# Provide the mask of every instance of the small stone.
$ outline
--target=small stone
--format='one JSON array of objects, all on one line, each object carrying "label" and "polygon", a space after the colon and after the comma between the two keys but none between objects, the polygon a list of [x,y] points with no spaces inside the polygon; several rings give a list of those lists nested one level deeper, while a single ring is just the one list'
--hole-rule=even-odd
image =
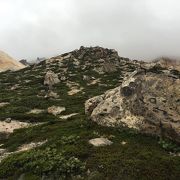
[{"label": "small stone", "polygon": [[88,176],[91,172],[88,168],[87,173]]},{"label": "small stone", "polygon": [[83,75],[83,80],[85,81],[89,81],[90,79],[90,77],[86,75]]},{"label": "small stone", "polygon": [[149,100],[151,103],[156,104],[156,98],[150,98]]},{"label": "small stone", "polygon": [[11,118],[6,118],[5,121],[7,123],[11,123]]},{"label": "small stone", "polygon": [[50,90],[46,96],[44,97],[47,98],[55,98],[55,99],[59,98],[59,95],[56,93]]},{"label": "small stone", "polygon": [[98,147],[102,146],[111,145],[113,142],[109,140],[106,138],[97,138],[89,140],[89,143],[93,145],[94,146]]},{"label": "small stone", "polygon": [[47,110],[49,114],[52,114],[56,116],[60,114],[64,111],[66,110],[65,107],[56,106],[52,106],[47,109]]},{"label": "small stone", "polygon": [[26,114],[39,114],[44,112],[44,110],[42,109],[33,109]]},{"label": "small stone", "polygon": [[61,76],[60,80],[62,81],[66,81],[68,79],[64,76]]},{"label": "small stone", "polygon": [[11,90],[15,90],[19,88],[19,84],[16,84],[9,89]]},{"label": "small stone", "polygon": [[1,102],[0,104],[0,108],[10,104],[11,103],[5,102]]},{"label": "small stone", "polygon": [[121,142],[122,145],[126,145],[128,143],[124,141]]},{"label": "small stone", "polygon": [[72,114],[60,116],[59,118],[64,119],[62,120],[66,120],[78,114],[79,113],[72,113]]}]

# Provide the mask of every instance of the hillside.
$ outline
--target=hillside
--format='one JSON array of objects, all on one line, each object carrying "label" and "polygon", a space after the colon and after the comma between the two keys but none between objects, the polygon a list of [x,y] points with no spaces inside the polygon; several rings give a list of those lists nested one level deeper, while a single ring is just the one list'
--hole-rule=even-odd
[{"label": "hillside", "polygon": [[[121,101],[114,96],[119,97],[119,92],[114,90],[114,88],[118,89],[126,83],[130,77],[140,80],[134,82],[143,82],[145,76],[161,77],[160,76],[172,78],[168,84],[180,79],[180,74],[178,70],[164,68],[155,63],[148,63],[137,61],[133,61],[127,58],[120,57],[115,50],[98,47],[80,47],[80,49],[51,58],[36,64],[14,72],[0,72],[0,179],[45,179],[86,179],[93,180],[132,179],[167,179],[176,180],[180,178],[180,148],[176,140],[167,136],[160,136],[151,133],[149,134],[139,131],[135,128],[115,124],[106,126],[103,120],[108,120],[121,115],[114,107],[116,103],[121,107]],[[123,100],[123,107],[130,107],[135,116],[141,113],[143,117],[149,117],[147,113],[140,108],[145,107],[138,105],[135,96],[140,103],[141,97],[136,95],[130,96],[131,90],[125,89],[124,93],[128,95]],[[142,89],[148,99],[149,92],[147,90],[152,84],[148,81]],[[158,93],[152,94],[157,97],[161,93],[166,93],[160,89]],[[96,99],[95,104],[87,104],[94,98]],[[179,103],[178,97],[176,97],[177,102],[172,102],[173,105]],[[106,110],[99,104],[103,105],[107,103]],[[132,86],[140,87],[133,83],[128,83]],[[179,124],[179,115],[177,110],[177,121]],[[147,103],[145,108],[151,107]],[[91,112],[95,112],[94,117]],[[148,90],[153,89],[154,85]]]},{"label": "hillside", "polygon": [[0,72],[10,70],[14,70],[12,71],[17,70],[24,68],[25,66],[19,62],[18,62],[11,57],[7,54],[1,51],[0,52]]}]

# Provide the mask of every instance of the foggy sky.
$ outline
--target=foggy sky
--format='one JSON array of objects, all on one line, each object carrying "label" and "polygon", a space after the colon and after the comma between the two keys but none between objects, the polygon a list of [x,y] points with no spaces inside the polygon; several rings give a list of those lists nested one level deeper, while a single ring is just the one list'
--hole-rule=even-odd
[{"label": "foggy sky", "polygon": [[173,56],[180,57],[180,0],[0,0],[0,49],[6,52],[15,58],[20,59],[24,58],[31,59],[38,57],[48,57],[70,51],[78,48],[82,45],[87,46],[97,46],[97,45],[118,50],[120,56],[129,57],[129,58],[146,60],[155,58],[159,56]]}]

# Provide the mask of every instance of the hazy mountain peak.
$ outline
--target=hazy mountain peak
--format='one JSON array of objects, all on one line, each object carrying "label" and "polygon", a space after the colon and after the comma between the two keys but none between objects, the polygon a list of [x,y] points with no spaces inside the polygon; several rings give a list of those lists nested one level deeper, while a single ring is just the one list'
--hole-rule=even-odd
[{"label": "hazy mountain peak", "polygon": [[17,61],[4,52],[2,51],[0,51],[0,71],[13,70],[17,70],[21,69],[25,67],[23,64]]}]

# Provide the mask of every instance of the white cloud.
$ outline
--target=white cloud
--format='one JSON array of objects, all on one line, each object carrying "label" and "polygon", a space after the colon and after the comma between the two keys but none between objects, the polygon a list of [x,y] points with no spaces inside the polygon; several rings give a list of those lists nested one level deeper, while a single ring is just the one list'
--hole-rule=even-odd
[{"label": "white cloud", "polygon": [[34,58],[38,56],[49,56],[75,49],[82,45],[90,46],[91,45],[98,45],[111,48],[116,48],[119,52],[120,55],[137,59],[141,58],[146,59],[154,58],[161,55],[180,56],[179,47],[180,38],[179,34],[180,26],[179,22],[180,18],[180,2],[177,0],[119,0],[29,0],[0,0],[0,20],[1,24],[0,29],[0,49],[5,51],[17,58]]}]

